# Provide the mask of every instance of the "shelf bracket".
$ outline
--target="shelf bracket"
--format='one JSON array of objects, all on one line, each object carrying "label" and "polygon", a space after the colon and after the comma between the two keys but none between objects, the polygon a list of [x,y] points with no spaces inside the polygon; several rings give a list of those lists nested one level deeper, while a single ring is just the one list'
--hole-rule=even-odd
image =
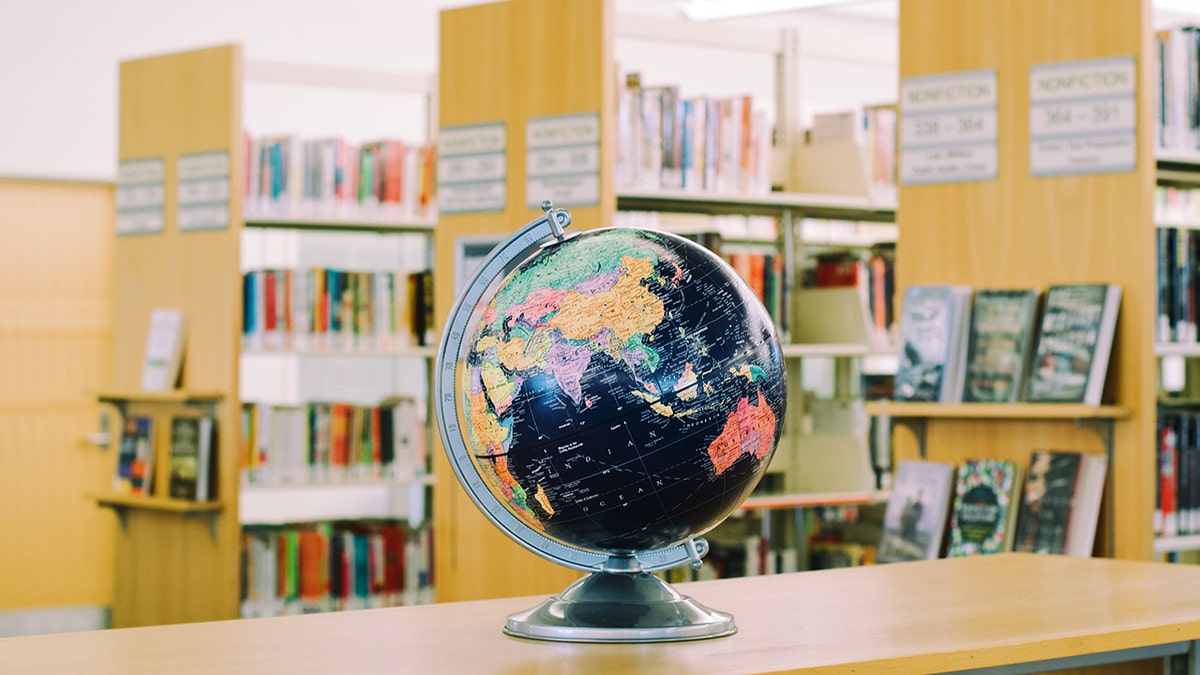
[{"label": "shelf bracket", "polygon": [[1076,418],[1076,423],[1079,428],[1089,430],[1096,434],[1100,439],[1104,447],[1107,459],[1111,467],[1113,461],[1114,449],[1114,420],[1111,418]]},{"label": "shelf bracket", "polygon": [[1115,554],[1114,546],[1115,536],[1115,519],[1112,514],[1112,505],[1114,501],[1115,481],[1113,476],[1114,444],[1114,435],[1115,420],[1111,418],[1076,418],[1075,422],[1079,428],[1091,431],[1097,435],[1101,441],[1104,448],[1108,468],[1105,474],[1105,491],[1109,496],[1109,514],[1106,525],[1106,556],[1112,558]]},{"label": "shelf bracket", "polygon": [[919,455],[922,460],[927,459],[926,440],[926,420],[922,417],[902,417],[892,416],[891,420],[893,427],[900,426],[907,428],[916,440],[918,447]]}]

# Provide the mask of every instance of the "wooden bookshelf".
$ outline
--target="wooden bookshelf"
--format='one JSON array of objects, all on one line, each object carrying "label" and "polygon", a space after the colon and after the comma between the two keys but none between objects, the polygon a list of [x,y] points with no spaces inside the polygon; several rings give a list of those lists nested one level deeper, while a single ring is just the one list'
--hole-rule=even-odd
[{"label": "wooden bookshelf", "polygon": [[[995,70],[998,90],[998,175],[991,180],[899,186],[897,288],[926,284],[969,284],[976,288],[1045,287],[1053,283],[1111,282],[1124,288],[1118,331],[1101,408],[988,407],[882,407],[880,411],[926,416],[924,439],[897,433],[894,446],[899,459],[917,457],[921,445],[930,459],[957,462],[971,456],[997,457],[1027,464],[1031,450],[1044,448],[1102,451],[1105,441],[1075,420],[1101,417],[1111,421],[1111,465],[1098,548],[1121,558],[1148,559],[1151,555],[1155,460],[1154,259],[1153,198],[1156,172],[1151,133],[1153,125],[1153,30],[1149,0],[1015,0],[999,3],[977,0],[900,0],[900,78],[979,70]],[[1137,69],[1135,169],[1112,173],[1034,177],[1031,170],[1030,97],[1031,68],[1035,65],[1115,56],[1133,57]]]},{"label": "wooden bookshelf", "polygon": [[[162,159],[164,169],[161,233],[114,234],[113,388],[98,395],[99,400],[123,404],[128,412],[154,415],[157,428],[156,486],[163,487],[168,416],[196,399],[210,404],[218,426],[215,495],[232,501],[237,490],[239,446],[237,356],[240,337],[241,284],[238,258],[241,192],[229,190],[230,225],[224,229],[184,232],[176,224],[177,164],[181,155],[203,152],[228,153],[230,186],[241,185],[241,62],[240,48],[227,46],[123,62],[119,72],[119,160]],[[124,527],[118,538],[112,625],[118,627],[236,618],[238,614],[239,534],[236,511],[217,502],[201,506],[175,503],[159,497],[136,500],[104,496],[97,503],[118,510]],[[189,329],[180,391],[149,395],[138,393],[149,313],[156,306],[183,309]],[[205,518],[185,517],[191,509],[204,509]]]},{"label": "wooden bookshelf", "polygon": [[[296,217],[244,212],[243,52],[238,44],[132,60],[120,64],[120,161],[160,158],[164,167],[161,231],[114,235],[113,379],[94,399],[117,408],[122,415],[150,415],[156,420],[155,490],[150,496],[126,496],[92,491],[89,500],[119,516],[112,622],[114,627],[224,620],[241,616],[242,531],[242,397],[258,372],[241,357],[268,354],[243,350],[243,264],[254,259],[246,228],[335,231],[421,237],[422,252],[429,251],[433,220],[386,209],[320,212],[314,209]],[[428,490],[428,479],[294,491],[252,491],[246,515],[255,523],[291,522],[328,513],[343,518],[387,517],[417,501],[391,495],[411,489]],[[218,434],[214,499],[203,504],[167,498],[170,416],[203,410],[216,418]],[[177,213],[180,157],[194,153],[221,153],[227,157],[228,222],[215,229],[181,230]],[[179,389],[155,394],[139,391],[149,311],[156,307],[182,308],[189,328]],[[384,351],[328,351],[329,359],[411,359],[420,363],[412,369],[426,376],[433,354],[432,346]],[[297,390],[299,377],[277,377],[283,371],[295,376],[299,362],[313,356],[322,375],[346,363],[326,359],[326,352],[274,351],[277,379]],[[319,503],[334,493],[335,506]]]},{"label": "wooden bookshelf", "polygon": [[[440,16],[439,123],[441,137],[447,128],[503,122],[506,139],[505,197],[503,210],[452,214],[442,211],[435,231],[436,271],[436,325],[443,326],[455,297],[455,248],[458,237],[507,235],[542,213],[526,206],[526,126],[531,118],[580,113],[598,114],[600,125],[599,197],[595,205],[570,205],[573,232],[611,225],[616,201],[613,193],[615,74],[613,70],[614,14],[610,0],[514,0],[442,11]],[[559,592],[579,574],[544,560],[511,541],[480,512],[456,479],[439,443],[433,454],[438,485],[434,491],[435,571],[438,602]]]}]

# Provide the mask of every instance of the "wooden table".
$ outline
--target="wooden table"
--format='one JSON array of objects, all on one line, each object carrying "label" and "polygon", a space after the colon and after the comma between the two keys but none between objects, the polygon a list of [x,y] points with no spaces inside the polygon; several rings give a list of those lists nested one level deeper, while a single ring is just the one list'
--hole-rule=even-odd
[{"label": "wooden table", "polygon": [[1200,567],[1026,554],[1008,554],[681,584],[676,587],[705,605],[733,613],[740,631],[733,636],[689,642],[646,644],[585,644],[533,641],[506,636],[500,631],[508,614],[534,605],[544,598],[518,598],[289,617],[204,623],[0,639],[0,672],[93,673],[517,673],[774,673],[815,669],[822,673],[924,673],[974,669],[1010,673],[1195,652],[1200,635]]}]

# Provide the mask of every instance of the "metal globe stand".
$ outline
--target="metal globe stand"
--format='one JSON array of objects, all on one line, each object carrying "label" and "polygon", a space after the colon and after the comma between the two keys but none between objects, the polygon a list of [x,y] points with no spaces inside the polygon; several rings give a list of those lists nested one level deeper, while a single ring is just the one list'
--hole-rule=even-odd
[{"label": "metal globe stand", "polygon": [[[737,630],[732,615],[711,609],[676,591],[670,584],[648,572],[640,571],[635,558],[614,556],[605,570],[591,573],[571,584],[561,593],[528,610],[510,615],[504,628],[505,633],[519,637],[567,642],[653,642],[694,640],[732,635]],[[619,571],[626,566],[632,571]]]}]

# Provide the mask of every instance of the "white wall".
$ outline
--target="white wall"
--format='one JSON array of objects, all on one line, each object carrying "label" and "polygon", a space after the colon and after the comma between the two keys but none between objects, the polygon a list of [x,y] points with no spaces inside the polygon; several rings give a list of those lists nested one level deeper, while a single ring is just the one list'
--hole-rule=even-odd
[{"label": "white wall", "polygon": [[[434,75],[437,66],[438,8],[478,3],[465,0],[0,0],[0,176],[113,180],[116,161],[118,64],[124,60],[233,42],[243,43],[246,61],[285,62]],[[388,135],[409,139],[423,138],[426,121],[421,96],[326,90],[250,81],[247,85],[244,123],[251,133],[339,134],[360,138]],[[801,115],[863,103],[895,100],[895,28],[871,23],[866,29],[818,21],[802,31],[801,43],[805,61],[800,88]],[[626,36],[617,41],[616,56],[623,70],[642,70],[645,81],[676,82],[693,95],[749,93],[773,107],[774,83],[771,58],[767,54],[682,44],[678,41]],[[649,4],[625,0],[616,7],[643,9]]]},{"label": "white wall", "polygon": [[[1,0],[0,5],[0,176],[53,177],[111,180],[115,176],[117,113],[118,63],[123,60],[232,42],[242,42],[247,60],[254,59],[433,73],[437,65],[437,18],[430,2],[367,0]],[[263,97],[247,90],[246,124],[267,122],[249,108]]]}]

